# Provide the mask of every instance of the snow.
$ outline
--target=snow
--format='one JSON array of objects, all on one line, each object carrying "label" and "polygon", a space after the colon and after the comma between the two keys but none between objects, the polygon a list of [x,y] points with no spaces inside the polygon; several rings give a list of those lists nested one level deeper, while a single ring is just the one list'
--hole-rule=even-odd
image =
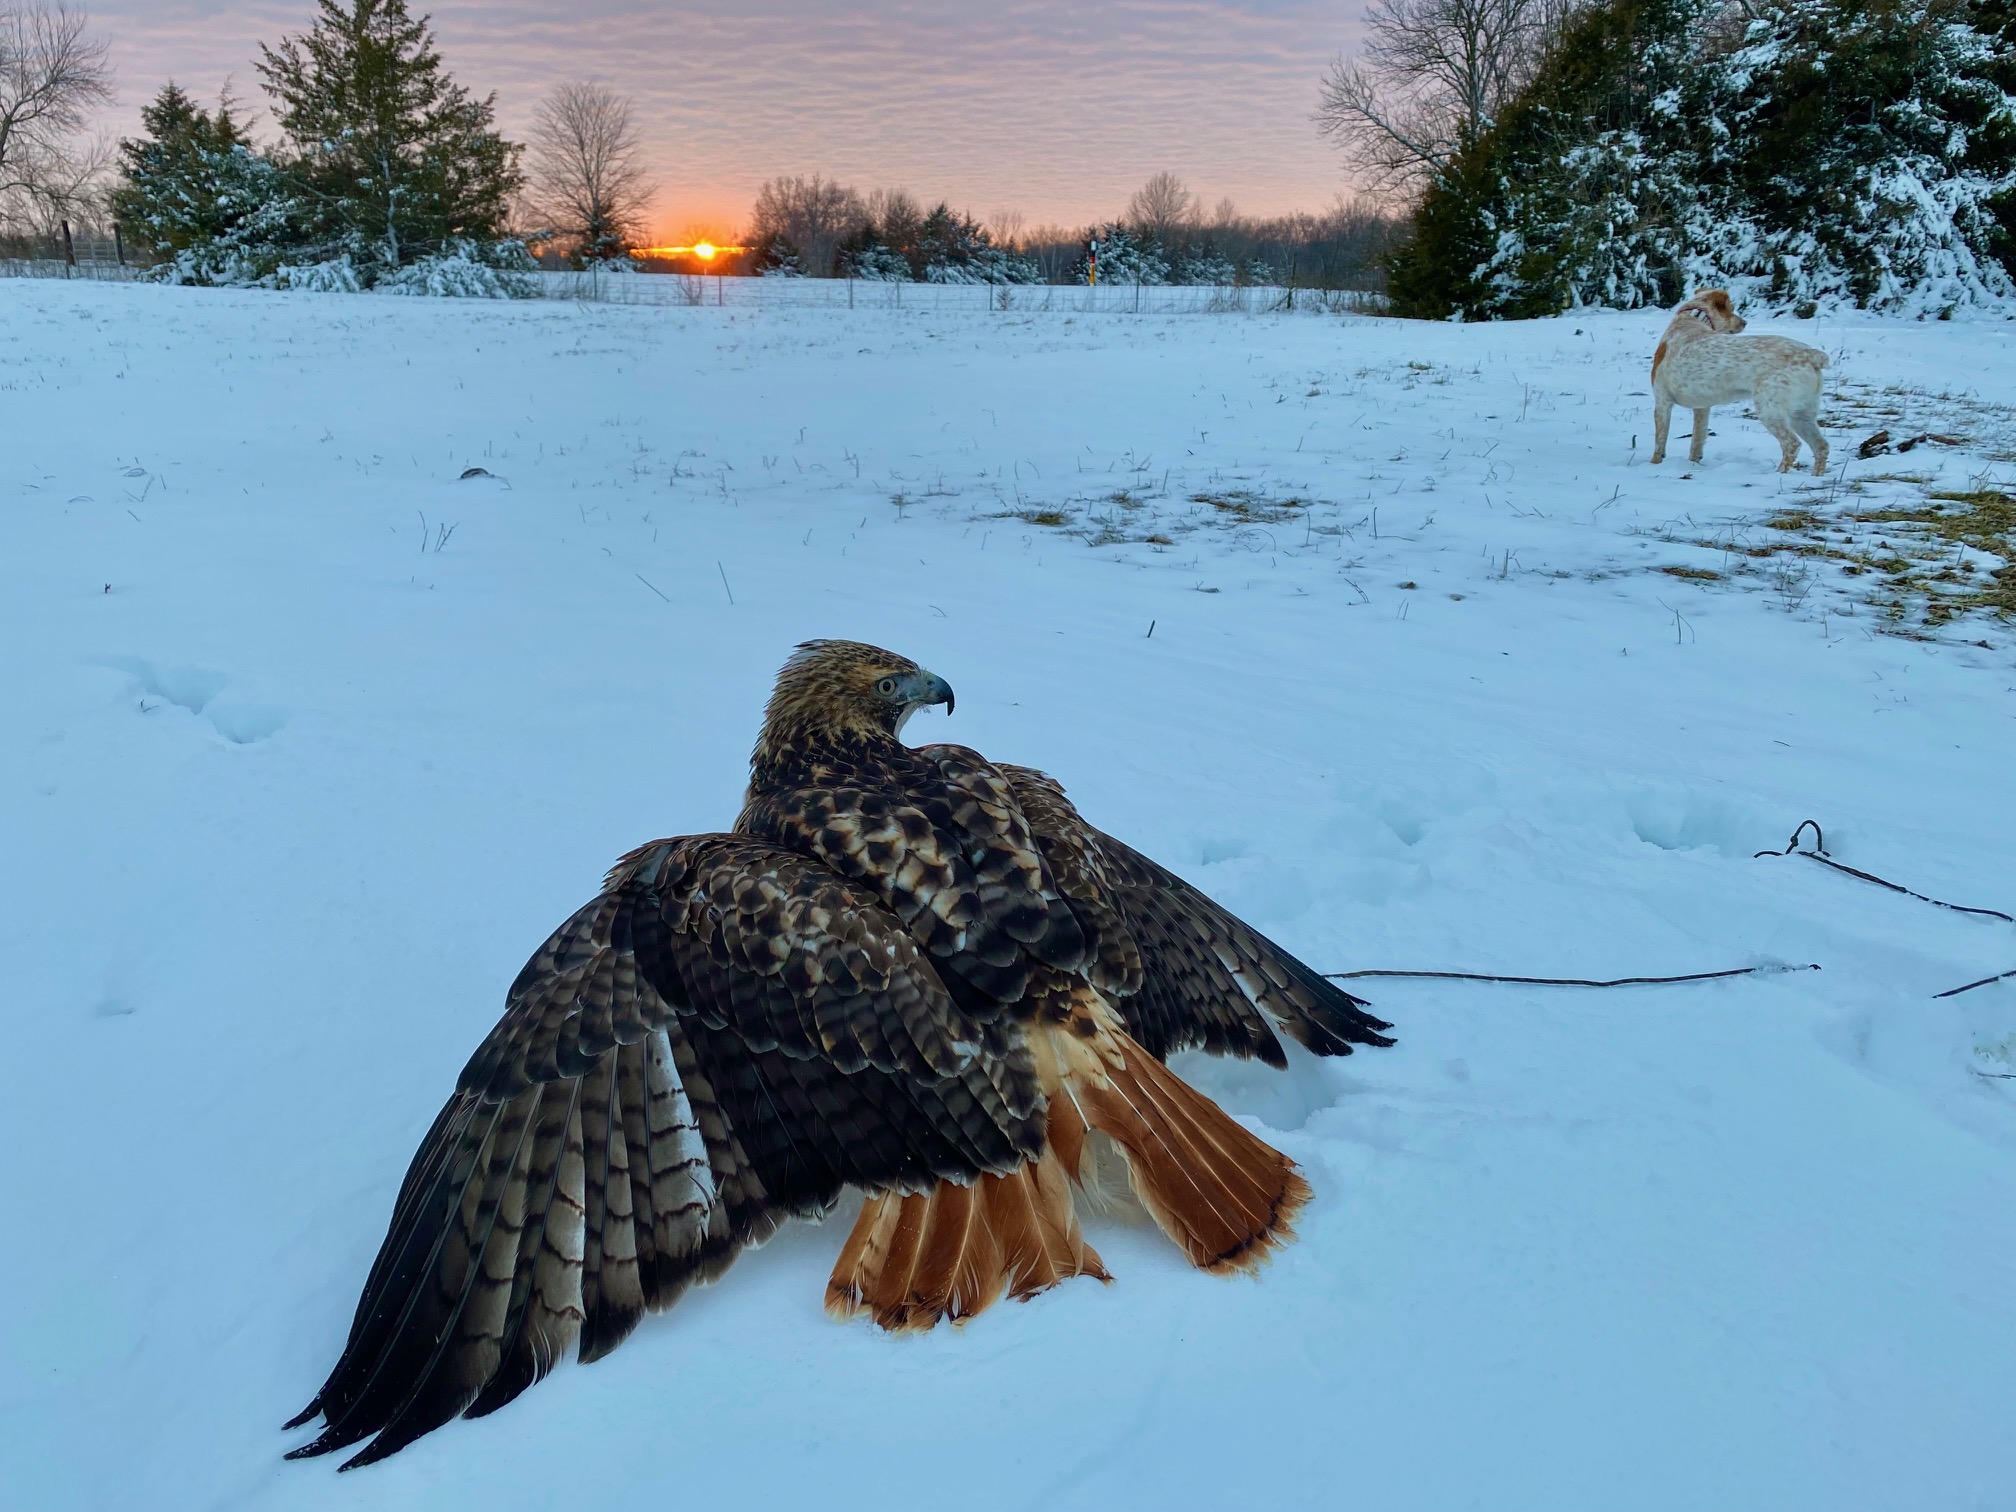
[{"label": "snow", "polygon": [[[2016,1505],[2006,1414],[2016,1390],[2016,1081],[2016,981],[1937,1001],[1931,993],[2016,965],[2016,928],[1943,911],[1795,859],[1752,859],[1814,817],[1839,858],[1942,898],[2014,912],[2016,635],[1979,617],[1903,640],[1830,578],[1806,593],[1664,575],[1788,503],[1826,509],[1901,460],[1846,461],[1846,481],[1781,476],[1761,426],[1724,409],[1703,465],[1652,467],[1644,363],[1665,318],[1652,312],[1459,327],[1319,316],[500,303],[0,281],[0,855],[11,1003],[0,1258],[0,1503],[25,1508],[768,1506],[1988,1507]],[[1153,1230],[1090,1223],[1113,1273],[915,1340],[826,1321],[820,1291],[844,1228],[798,1225],[587,1370],[569,1365],[493,1418],[454,1424],[356,1477],[282,1459],[281,1431],[333,1361],[407,1160],[523,960],[631,844],[729,823],[768,680],[797,640],[859,637],[907,652],[957,687],[958,712],[911,728],[1057,773],[1089,817],[1172,866],[1315,964],[1604,977],[1817,961],[1823,970],[1615,993],[1399,980],[1369,984],[1400,1045],[1286,1071],[1185,1057],[1180,1068],[1302,1163],[1317,1192],[1295,1243],[1256,1282],[1199,1276]],[[1899,390],[1916,418],[1970,415],[1970,447],[1902,459],[1954,486],[2009,479],[1991,432],[2016,366],[1994,327],[1846,320],[1752,324],[1825,344],[1833,394]]]}]

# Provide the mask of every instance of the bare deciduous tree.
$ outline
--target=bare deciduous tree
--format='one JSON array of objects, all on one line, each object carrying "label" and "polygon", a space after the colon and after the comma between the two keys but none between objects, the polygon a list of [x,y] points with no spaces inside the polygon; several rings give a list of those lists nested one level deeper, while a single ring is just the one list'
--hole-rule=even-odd
[{"label": "bare deciduous tree", "polygon": [[1528,81],[1544,50],[1572,10],[1576,0],[1373,0],[1365,15],[1367,36],[1362,59],[1337,58],[1325,79],[1315,119],[1321,132],[1338,144],[1361,175],[1364,188],[1419,194],[1465,146],[1488,130],[1502,106]]},{"label": "bare deciduous tree", "polygon": [[1020,249],[1036,263],[1045,283],[1062,283],[1069,277],[1074,263],[1085,251],[1085,238],[1082,233],[1060,225],[1046,224],[1027,229],[1020,240]]},{"label": "bare deciduous tree", "polygon": [[1195,223],[1198,206],[1198,198],[1175,173],[1164,171],[1155,174],[1131,196],[1122,222],[1129,230],[1145,238],[1163,242],[1179,235]]},{"label": "bare deciduous tree", "polygon": [[863,228],[868,221],[868,208],[856,190],[815,174],[809,179],[795,176],[773,179],[762,185],[752,210],[748,243],[765,251],[782,242],[797,256],[800,270],[813,277],[832,276],[838,247]]},{"label": "bare deciduous tree", "polygon": [[534,218],[590,262],[618,257],[637,241],[652,187],[642,160],[643,150],[628,98],[597,82],[568,82],[559,85],[541,104],[532,129],[528,164],[531,208]]},{"label": "bare deciduous tree", "polygon": [[0,0],[0,224],[17,217],[44,224],[82,200],[104,157],[102,146],[80,148],[77,142],[91,108],[111,100],[111,77],[106,43],[89,35],[87,16],[59,5]]},{"label": "bare deciduous tree", "polygon": [[997,209],[986,218],[985,226],[996,245],[1005,248],[1014,248],[1020,245],[1027,222],[1025,213],[1016,209]]}]

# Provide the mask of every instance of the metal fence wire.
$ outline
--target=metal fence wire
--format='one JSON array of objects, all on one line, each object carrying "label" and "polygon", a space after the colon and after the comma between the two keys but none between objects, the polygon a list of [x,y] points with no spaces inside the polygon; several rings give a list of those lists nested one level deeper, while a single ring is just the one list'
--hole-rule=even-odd
[{"label": "metal fence wire", "polygon": [[1370,291],[1260,285],[1066,285],[926,283],[875,280],[743,277],[714,275],[547,271],[538,274],[545,297],[601,303],[664,306],[720,306],[753,310],[790,309],[914,309],[927,312],[987,310],[1079,314],[1250,314],[1293,311],[1376,314],[1384,311],[1384,298]]},{"label": "metal fence wire", "polygon": [[[810,309],[909,309],[927,313],[969,311],[1118,315],[1314,313],[1379,314],[1386,308],[1383,297],[1370,291],[1263,285],[1064,285],[920,283],[847,279],[776,278],[683,274],[542,271],[533,275],[540,298],[655,307],[725,307],[752,311]],[[76,233],[67,256],[59,236],[47,247],[14,240],[11,247],[24,255],[0,256],[0,277],[132,281],[145,278],[148,270],[111,237]]]}]

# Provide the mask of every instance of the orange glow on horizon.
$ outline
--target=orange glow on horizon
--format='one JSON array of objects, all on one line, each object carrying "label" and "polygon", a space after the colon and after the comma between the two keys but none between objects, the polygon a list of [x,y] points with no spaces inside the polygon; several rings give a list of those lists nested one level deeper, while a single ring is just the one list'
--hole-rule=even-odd
[{"label": "orange glow on horizon", "polygon": [[704,262],[711,261],[720,255],[745,252],[750,249],[738,246],[720,246],[704,240],[690,245],[637,248],[632,254],[641,257],[672,257],[690,255]]}]

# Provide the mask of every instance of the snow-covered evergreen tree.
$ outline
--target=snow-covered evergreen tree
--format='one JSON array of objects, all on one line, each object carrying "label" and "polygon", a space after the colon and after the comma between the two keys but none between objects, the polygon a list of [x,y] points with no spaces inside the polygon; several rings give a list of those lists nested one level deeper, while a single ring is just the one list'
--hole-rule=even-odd
[{"label": "snow-covered evergreen tree", "polygon": [[[1139,241],[1120,225],[1092,228],[1087,240],[1097,245],[1097,278],[1100,283],[1161,285],[1169,281],[1169,263],[1152,244]],[[1081,257],[1075,275],[1082,281],[1089,273],[1089,258]]]},{"label": "snow-covered evergreen tree", "polygon": [[411,18],[405,0],[319,0],[319,17],[310,31],[263,50],[259,69],[275,102],[275,119],[292,148],[285,163],[312,211],[312,230],[324,258],[347,256],[368,284],[421,259],[502,243],[509,200],[520,184],[518,148],[494,131],[494,98],[477,99],[445,73],[426,18]]},{"label": "snow-covered evergreen tree", "polygon": [[1402,313],[1493,318],[1540,314],[1581,305],[1672,304],[1689,288],[1724,283],[1765,304],[1802,312],[1842,305],[1926,314],[1995,305],[2015,297],[2000,220],[2016,191],[2016,103],[2006,91],[2010,46],[1980,26],[1969,0],[1783,0],[1764,6],[1697,0],[1611,0],[1574,24],[1532,85],[1423,201],[1415,242],[1394,261],[1391,289]]},{"label": "snow-covered evergreen tree", "polygon": [[[1719,216],[1701,199],[1691,204],[1685,244],[1692,282],[1723,268],[1773,303],[1798,308],[1843,304],[1924,314],[2000,302],[2016,294],[2007,271],[1993,255],[1992,200],[2016,187],[2016,104],[1990,76],[2003,46],[1971,24],[1969,8],[1952,0],[1903,0],[1882,4],[1790,0],[1754,16],[1735,45],[1683,91],[1679,117],[1698,122],[1691,148],[1705,180],[1735,185]],[[1770,144],[1768,157],[1748,144]]]},{"label": "snow-covered evergreen tree", "polygon": [[917,240],[925,282],[957,284],[1040,283],[1041,272],[1031,260],[995,244],[990,233],[969,215],[953,212],[942,202],[925,216]]},{"label": "snow-covered evergreen tree", "polygon": [[1178,263],[1172,281],[1178,284],[1192,285],[1229,286],[1239,282],[1237,267],[1228,259],[1208,249],[1190,254]]},{"label": "snow-covered evergreen tree", "polygon": [[282,173],[254,149],[232,114],[229,98],[220,102],[214,114],[200,107],[172,82],[141,112],[145,136],[120,142],[123,179],[110,195],[114,217],[141,251],[158,259],[156,277],[180,283],[225,284],[255,282],[272,274],[299,238],[304,209]]}]

